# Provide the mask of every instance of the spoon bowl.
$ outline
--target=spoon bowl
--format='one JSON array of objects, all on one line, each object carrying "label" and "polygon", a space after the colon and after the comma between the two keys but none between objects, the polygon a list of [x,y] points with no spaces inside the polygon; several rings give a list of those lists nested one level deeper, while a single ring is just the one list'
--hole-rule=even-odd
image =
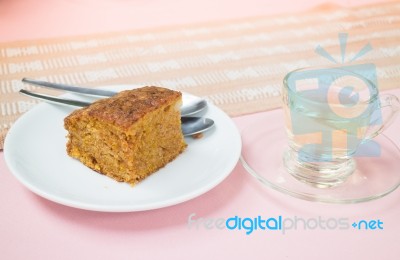
[{"label": "spoon bowl", "polygon": [[199,113],[205,110],[207,106],[207,101],[203,99],[195,97],[189,96],[191,97],[186,98],[183,103],[180,109],[181,113],[181,116],[191,116]]},{"label": "spoon bowl", "polygon": [[207,131],[213,127],[214,126],[214,122],[213,120],[209,118],[197,117],[182,117],[181,120],[181,126],[182,132],[184,136],[189,136],[198,134]]}]

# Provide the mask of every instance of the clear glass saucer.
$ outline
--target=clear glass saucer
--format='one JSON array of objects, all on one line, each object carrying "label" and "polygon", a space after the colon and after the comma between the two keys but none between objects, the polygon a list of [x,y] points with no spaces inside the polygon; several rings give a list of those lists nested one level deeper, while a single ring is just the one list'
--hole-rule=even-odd
[{"label": "clear glass saucer", "polygon": [[395,190],[400,184],[400,149],[390,138],[382,134],[373,139],[380,145],[381,151],[381,156],[377,157],[356,157],[356,170],[348,177],[346,181],[336,186],[320,188],[307,184],[298,180],[287,172],[283,164],[283,155],[287,147],[287,138],[285,132],[284,126],[278,122],[274,111],[266,115],[272,118],[265,118],[262,124],[259,122],[249,126],[242,131],[242,150],[241,161],[247,171],[264,185],[283,193],[300,199],[330,203],[338,203],[342,204],[363,202],[380,198]]}]

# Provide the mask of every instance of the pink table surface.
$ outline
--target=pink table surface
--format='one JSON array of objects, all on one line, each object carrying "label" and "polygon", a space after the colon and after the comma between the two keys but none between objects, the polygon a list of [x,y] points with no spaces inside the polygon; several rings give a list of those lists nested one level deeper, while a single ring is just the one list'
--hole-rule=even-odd
[{"label": "pink table surface", "polygon": [[338,5],[348,7],[377,2],[385,0],[307,0],[303,1],[285,0],[241,0],[237,1],[221,0],[171,0],[167,1],[157,0],[57,0],[13,0],[11,1],[0,1],[0,41],[21,40],[32,38],[44,38],[58,36],[73,35],[133,29],[139,29],[155,27],[240,18],[244,17],[303,11],[322,4]]},{"label": "pink table surface", "polygon": [[[0,259],[188,259],[203,259],[211,257],[215,259],[267,259],[357,259],[399,259],[400,226],[398,220],[400,213],[400,189],[377,201],[351,205],[335,205],[309,202],[293,198],[263,187],[238,164],[230,176],[214,189],[195,199],[175,206],[151,211],[127,213],[103,213],[86,211],[67,207],[45,200],[26,189],[13,177],[5,165],[3,153],[0,153]],[[93,0],[79,1],[53,1],[16,0],[12,1],[0,1],[0,41],[5,41],[79,34],[187,23],[269,14],[307,9],[325,1],[296,2],[289,4],[289,0],[283,0],[276,6],[273,1],[250,0],[235,2],[224,0],[212,1],[176,0],[163,2],[154,0],[122,1]],[[248,236],[242,231],[196,229],[187,227],[188,216],[194,212],[197,218],[225,218],[237,215],[242,217],[277,216],[311,218],[347,218],[351,220],[368,219],[380,219],[384,224],[384,230],[292,230],[285,234],[271,231],[258,231]],[[283,122],[279,112],[273,111],[234,118],[239,129],[260,121],[270,112],[276,123]],[[398,131],[400,124],[399,118],[386,133],[400,146]],[[374,1],[335,1],[343,5],[355,5]],[[400,90],[393,90],[393,94],[400,95]]]}]

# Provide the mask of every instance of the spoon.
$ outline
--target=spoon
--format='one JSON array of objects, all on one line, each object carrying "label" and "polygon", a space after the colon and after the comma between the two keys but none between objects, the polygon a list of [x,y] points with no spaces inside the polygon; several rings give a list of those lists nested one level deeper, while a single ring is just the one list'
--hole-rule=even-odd
[{"label": "spoon", "polygon": [[[184,136],[189,136],[198,134],[204,132],[208,130],[214,126],[214,122],[212,119],[200,117],[192,117],[182,116],[181,119],[181,126],[182,132]],[[55,97],[48,95],[41,94],[35,93],[22,89],[19,92],[30,97],[45,101],[49,103],[54,103],[60,105],[74,106],[83,107],[90,105],[91,103],[87,102],[69,99]]]},{"label": "spoon", "polygon": [[212,119],[200,117],[182,117],[181,120],[181,127],[183,135],[186,136],[196,135],[204,132],[210,129],[214,126],[214,122]]},{"label": "spoon", "polygon": [[[67,92],[78,93],[86,95],[95,96],[110,97],[115,95],[119,92],[114,91],[98,89],[79,87],[62,84],[48,82],[46,81],[32,79],[26,78],[22,78],[22,82],[38,86],[54,89],[62,90]],[[181,115],[186,116],[193,115],[203,110],[207,107],[207,102],[203,99],[195,97],[191,97],[186,99],[185,99],[181,107]]]}]

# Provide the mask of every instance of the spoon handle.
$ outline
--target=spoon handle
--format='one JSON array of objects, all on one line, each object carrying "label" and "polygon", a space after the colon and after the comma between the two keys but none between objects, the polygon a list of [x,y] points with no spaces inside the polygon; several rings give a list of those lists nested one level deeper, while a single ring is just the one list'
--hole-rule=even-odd
[{"label": "spoon handle", "polygon": [[45,101],[49,103],[61,104],[63,105],[72,106],[83,107],[88,106],[92,103],[87,102],[69,99],[56,97],[44,94],[39,94],[22,89],[18,92],[20,93],[27,96],[32,97],[39,100]]},{"label": "spoon handle", "polygon": [[22,78],[22,82],[27,83],[34,85],[48,88],[53,89],[61,90],[74,93],[78,93],[88,95],[97,96],[110,97],[116,94],[117,94],[117,92],[106,90],[97,89],[89,88],[79,87],[63,84],[53,83],[45,81],[38,80],[26,78]]}]

